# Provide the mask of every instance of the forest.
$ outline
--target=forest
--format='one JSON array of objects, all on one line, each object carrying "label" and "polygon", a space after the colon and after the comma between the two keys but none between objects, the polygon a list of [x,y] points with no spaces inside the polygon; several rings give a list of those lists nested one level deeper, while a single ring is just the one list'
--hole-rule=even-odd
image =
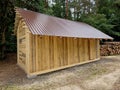
[{"label": "forest", "polygon": [[14,28],[15,12],[15,7],[25,8],[26,9],[31,10],[42,13],[54,16],[71,20],[80,22],[84,22],[94,27],[111,36],[114,38],[114,41],[120,41],[120,0],[52,0],[55,3],[51,4],[50,3],[51,0],[2,0],[0,2],[0,59],[4,59],[7,52],[8,53],[17,52],[16,38],[16,36],[14,32]]}]

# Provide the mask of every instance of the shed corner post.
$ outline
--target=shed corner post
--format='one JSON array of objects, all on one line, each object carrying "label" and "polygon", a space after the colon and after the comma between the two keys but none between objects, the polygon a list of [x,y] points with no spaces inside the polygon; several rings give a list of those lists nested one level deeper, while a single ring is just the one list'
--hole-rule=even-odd
[{"label": "shed corner post", "polygon": [[[17,65],[19,65],[19,25],[18,23],[18,28],[16,29],[18,29],[16,33],[17,35]],[[20,22],[19,21],[19,23],[20,23]]]},{"label": "shed corner post", "polygon": [[30,47],[31,49],[30,44],[31,42],[30,33],[28,29],[26,29],[26,71],[28,79],[30,76],[30,60],[31,56],[30,58],[31,54],[31,50]]},{"label": "shed corner post", "polygon": [[97,39],[97,58],[100,59],[100,39]]}]

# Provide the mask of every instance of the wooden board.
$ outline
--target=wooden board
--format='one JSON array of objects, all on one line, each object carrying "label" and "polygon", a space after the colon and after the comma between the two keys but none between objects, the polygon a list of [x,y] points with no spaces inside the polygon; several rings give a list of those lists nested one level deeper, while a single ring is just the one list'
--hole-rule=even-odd
[{"label": "wooden board", "polygon": [[[96,40],[94,39],[86,39],[70,38],[60,37],[44,36],[35,36],[31,34],[32,40],[31,39],[32,47],[31,45],[32,50],[30,56],[33,59],[30,59],[30,73],[39,72],[43,72],[47,70],[55,69],[57,68],[64,67],[75,64],[89,61],[90,59],[92,60],[96,59],[96,55],[97,55],[98,51],[96,51],[97,45],[95,44],[98,44]],[[98,59],[99,57],[99,56],[97,57]]]},{"label": "wooden board", "polygon": [[18,24],[17,37],[17,64],[20,66],[26,71],[26,58],[27,60],[26,55],[27,57],[26,52],[26,33],[25,28],[24,30],[22,23],[24,23],[20,20]]},{"label": "wooden board", "polygon": [[19,24],[18,31],[17,39],[18,55],[18,62],[19,66],[23,68],[27,73],[28,75],[37,73],[35,74],[46,72],[46,71],[48,72],[54,70],[56,70],[62,68],[76,65],[82,63],[89,62],[89,60],[93,60],[100,57],[99,52],[99,40],[95,39],[85,39],[68,37],[64,37],[48,36],[32,35],[29,31],[29,29],[25,26],[25,22],[24,24],[22,20]]},{"label": "wooden board", "polygon": [[65,68],[77,65],[82,64],[93,61],[96,61],[96,59],[100,58],[100,49],[99,40],[97,39],[91,39],[68,37],[47,36],[37,35],[32,35],[24,21],[19,13],[16,10],[15,30],[15,34],[17,30],[17,62],[20,67],[25,70],[28,75],[35,75],[40,74]]}]

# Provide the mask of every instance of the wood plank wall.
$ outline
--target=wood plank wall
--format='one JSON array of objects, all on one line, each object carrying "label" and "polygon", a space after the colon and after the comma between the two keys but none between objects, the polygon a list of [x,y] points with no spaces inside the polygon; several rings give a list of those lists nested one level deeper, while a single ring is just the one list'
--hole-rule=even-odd
[{"label": "wood plank wall", "polygon": [[70,66],[75,65],[81,63],[87,62],[95,59],[100,58],[100,49],[99,40],[97,39],[82,39],[74,38],[62,37],[48,36],[32,35],[29,30],[24,21],[21,17],[19,13],[16,13],[16,14],[15,31],[17,30],[17,62],[19,66],[23,69],[24,69],[27,74],[34,74],[32,73],[38,74],[42,72],[43,73],[47,71],[53,71],[58,69],[58,68]]},{"label": "wood plank wall", "polygon": [[24,26],[22,20],[20,20],[18,25],[17,36],[17,63],[20,67],[26,71],[26,58],[27,60],[26,55],[27,57],[26,53],[27,55],[26,48],[26,31],[23,26]]},{"label": "wood plank wall", "polygon": [[99,44],[99,40],[95,39],[84,39],[72,38],[62,37],[46,36],[32,35],[30,32],[29,36],[30,34],[30,58],[32,58],[29,61],[30,70],[29,68],[30,73],[40,72],[44,72],[44,71],[58,68],[62,67],[79,63],[86,62],[89,60],[93,60],[97,58],[99,58],[99,48],[98,50]]}]

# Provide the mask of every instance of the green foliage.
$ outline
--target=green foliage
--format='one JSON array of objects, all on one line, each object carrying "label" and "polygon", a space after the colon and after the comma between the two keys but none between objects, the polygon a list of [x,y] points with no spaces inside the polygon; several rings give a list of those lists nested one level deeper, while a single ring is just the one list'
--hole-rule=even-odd
[{"label": "green foliage", "polygon": [[57,4],[53,5],[52,10],[53,8],[54,16],[56,16],[62,18],[64,18],[63,12],[63,8],[62,8],[60,3],[55,3]]},{"label": "green foliage", "polygon": [[118,35],[118,33],[113,31],[112,28],[113,30],[114,25],[110,24],[108,20],[107,19],[104,14],[90,14],[92,15],[87,16],[89,15],[85,16],[83,16],[79,19],[82,21],[91,25],[105,33],[109,34],[110,35]]},{"label": "green foliage", "polygon": [[38,12],[50,14],[52,15],[53,12],[51,8],[50,7],[46,7],[47,2],[44,0],[29,0],[31,1],[25,0],[1,0],[0,5],[0,58],[4,58],[5,56],[5,52],[16,52],[16,38],[17,37],[13,36],[14,22],[15,15],[14,8],[14,7],[18,6],[16,7],[26,8],[30,10],[36,11]]},{"label": "green foliage", "polygon": [[27,0],[15,0],[15,2],[13,2],[15,6],[23,8],[26,8],[30,10],[37,11],[44,12],[43,7],[44,9],[44,2],[45,4],[44,0],[29,0],[31,1]]},{"label": "green foliage", "polygon": [[[11,36],[9,37],[12,38],[11,33],[8,32],[11,31],[12,32],[14,24],[14,18],[13,20],[14,16],[14,8],[13,4],[11,0],[2,0],[0,3],[0,58],[4,58],[5,57],[6,45],[6,40],[7,36]],[[12,42],[7,41],[10,43]],[[14,40],[13,41],[14,43]]]},{"label": "green foliage", "polygon": [[16,48],[17,44],[16,41],[16,37],[17,36],[13,35],[13,24],[10,28],[9,26],[7,33],[6,31],[6,45],[5,43],[6,47],[6,50],[4,51],[9,52],[16,52],[17,50],[17,46]]},{"label": "green foliage", "polygon": [[113,6],[113,4],[114,0],[108,0],[100,1],[102,0],[97,0],[97,4],[98,2],[97,7],[97,13],[105,14],[107,19],[111,17],[111,15],[115,12]]},{"label": "green foliage", "polygon": [[[65,0],[55,0],[55,2],[56,4],[52,6],[53,14],[54,16],[62,18],[70,19],[71,20],[72,19],[71,14],[69,2],[67,7],[66,5],[65,2]],[[66,8],[68,7],[68,11],[66,12]],[[68,17],[66,14],[68,12]]]},{"label": "green foliage", "polygon": [[[116,40],[120,40],[120,9],[119,11],[120,5],[120,0],[106,0],[102,1],[100,0],[96,0],[98,1],[97,10],[98,8],[97,13],[104,14],[109,24],[113,25],[114,27],[110,30],[108,30],[110,36],[111,34],[115,39]],[[113,32],[110,32],[111,31]]]},{"label": "green foliage", "polygon": [[[82,13],[80,19],[79,17],[79,21],[81,21],[89,24],[100,30],[105,33],[113,37],[114,38],[116,38],[113,40],[120,40],[120,9],[119,11],[120,5],[120,0],[95,0],[95,4],[94,8],[95,7],[94,9],[91,9],[95,11],[94,12],[88,13]],[[95,8],[96,8],[96,10],[94,10]]]},{"label": "green foliage", "polygon": [[37,12],[44,13],[51,15],[52,15],[53,11],[52,12],[52,8],[51,8],[47,5],[46,6],[46,2],[48,4],[49,3],[45,1],[47,0],[29,0],[31,1],[27,0],[16,0],[16,3],[15,1],[14,6],[20,7],[21,8],[25,8],[29,10],[32,10]]},{"label": "green foliage", "polygon": [[53,8],[53,15],[61,18],[65,18],[65,0],[60,0],[62,1],[58,0],[55,0],[55,3],[57,4],[53,5],[52,10]]},{"label": "green foliage", "polygon": [[13,18],[14,18],[14,7],[11,1],[9,0],[2,0],[0,3],[0,32],[1,34],[4,30],[5,28],[7,31],[8,27],[9,26],[13,25],[13,20],[10,19]]}]

